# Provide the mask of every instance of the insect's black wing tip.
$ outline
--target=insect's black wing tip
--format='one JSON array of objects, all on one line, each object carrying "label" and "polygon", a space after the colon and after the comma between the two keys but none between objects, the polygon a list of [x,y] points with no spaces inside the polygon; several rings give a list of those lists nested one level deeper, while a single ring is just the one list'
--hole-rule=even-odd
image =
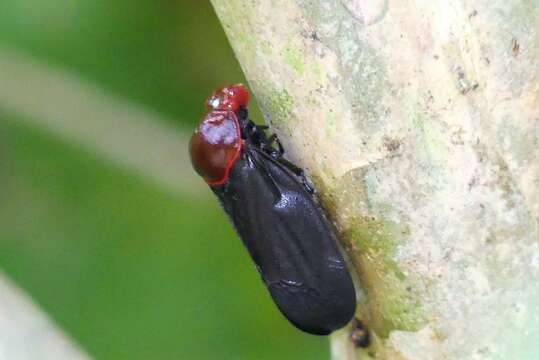
[{"label": "insect's black wing tip", "polygon": [[334,330],[325,329],[321,328],[302,328],[296,324],[294,324],[297,328],[306,333],[317,336],[326,336],[331,334]]},{"label": "insect's black wing tip", "polygon": [[270,293],[282,314],[296,327],[305,332],[313,335],[324,336],[328,335],[334,331],[343,327],[351,320],[355,312],[355,297],[351,298],[347,293],[334,294],[345,298],[337,300],[334,298],[330,300],[324,296],[320,298],[317,289],[308,288],[304,283],[291,285],[289,281],[278,281],[266,285]]}]

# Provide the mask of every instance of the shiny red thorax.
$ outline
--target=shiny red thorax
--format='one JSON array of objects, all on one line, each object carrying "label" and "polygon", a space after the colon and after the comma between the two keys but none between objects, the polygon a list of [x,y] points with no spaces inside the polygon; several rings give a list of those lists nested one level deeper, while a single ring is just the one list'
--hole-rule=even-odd
[{"label": "shiny red thorax", "polygon": [[189,149],[192,163],[194,168],[204,179],[211,186],[223,185],[227,181],[231,169],[240,154],[243,143],[239,122],[235,113],[230,110],[212,110],[205,115],[191,138]]},{"label": "shiny red thorax", "polygon": [[246,108],[248,104],[249,99],[249,95],[247,89],[241,84],[235,84],[222,87],[215,90],[206,101],[206,108],[209,110],[230,110],[236,113],[241,107]]}]

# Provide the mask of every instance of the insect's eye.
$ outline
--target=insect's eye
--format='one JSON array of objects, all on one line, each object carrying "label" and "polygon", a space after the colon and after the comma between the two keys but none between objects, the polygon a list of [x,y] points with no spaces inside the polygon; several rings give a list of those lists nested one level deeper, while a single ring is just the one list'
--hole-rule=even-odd
[{"label": "insect's eye", "polygon": [[219,94],[213,93],[206,101],[206,108],[209,110],[219,110],[223,101],[222,96],[217,95]]},{"label": "insect's eye", "polygon": [[206,101],[206,108],[209,110],[230,110],[235,112],[241,107],[247,108],[248,103],[249,99],[249,95],[246,88],[241,84],[234,85],[230,85],[219,88],[214,91]]},{"label": "insect's eye", "polygon": [[209,185],[221,185],[227,181],[230,169],[239,155],[242,143],[237,116],[231,111],[209,111],[203,118],[191,138],[189,148],[192,164],[195,169],[205,180]]}]

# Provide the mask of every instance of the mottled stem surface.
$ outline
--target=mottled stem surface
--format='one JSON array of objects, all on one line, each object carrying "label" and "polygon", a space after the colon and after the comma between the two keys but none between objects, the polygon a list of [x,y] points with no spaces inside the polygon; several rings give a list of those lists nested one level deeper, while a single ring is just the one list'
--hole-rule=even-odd
[{"label": "mottled stem surface", "polygon": [[339,0],[211,0],[267,120],[281,138],[292,161],[305,168],[318,189],[323,205],[337,226],[358,280],[358,315],[370,329],[372,342],[368,349],[352,349],[346,328],[332,336],[332,356],[336,359],[382,358],[388,359],[530,359],[537,355],[539,334],[539,83],[539,8],[534,0],[439,0]]}]

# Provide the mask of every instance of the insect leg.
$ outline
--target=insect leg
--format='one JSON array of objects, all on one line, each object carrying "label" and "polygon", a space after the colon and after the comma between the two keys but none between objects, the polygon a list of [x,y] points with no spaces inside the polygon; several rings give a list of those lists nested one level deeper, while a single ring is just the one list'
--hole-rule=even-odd
[{"label": "insect leg", "polygon": [[300,178],[302,183],[308,192],[312,194],[315,192],[314,188],[311,184],[309,180],[306,178],[304,170],[282,157],[281,157],[277,159],[276,160],[287,168],[298,177]]},{"label": "insect leg", "polygon": [[[308,192],[312,194],[314,193],[314,188],[308,180],[305,175],[304,170],[287,160],[283,156],[285,152],[284,148],[282,144],[278,138],[276,134],[272,134],[267,140],[266,145],[270,148],[269,154],[279,162],[289,169],[292,172],[301,179],[302,184],[303,184]],[[277,149],[273,148],[273,143],[277,144]]]},{"label": "insect leg", "polygon": [[[279,159],[284,153],[284,149],[276,134],[272,134],[269,138],[264,131],[270,128],[266,125],[257,125],[250,121],[247,128],[250,139],[256,144],[265,152],[271,156],[275,159]],[[276,150],[273,145],[274,143],[278,146]]]},{"label": "insect leg", "polygon": [[[271,148],[270,155],[276,159],[277,159],[281,158],[284,154],[285,151],[281,143],[276,134],[272,134],[267,140],[267,146],[268,146],[270,150]],[[273,149],[273,143],[277,144],[277,149]]]},{"label": "insect leg", "polygon": [[257,146],[263,147],[267,143],[267,139],[266,135],[264,131],[264,127],[256,124],[250,120],[247,119],[247,122],[243,125],[244,127],[243,128],[246,133],[248,138]]},{"label": "insect leg", "polygon": [[[257,125],[250,121],[247,128],[250,138],[256,142],[261,148],[261,149],[287,168],[298,177],[300,178],[302,183],[308,192],[312,194],[314,193],[314,188],[306,177],[304,171],[283,157],[285,150],[277,135],[273,134],[268,137],[264,131],[270,127],[266,125]],[[275,142],[277,149],[272,146]]]}]

